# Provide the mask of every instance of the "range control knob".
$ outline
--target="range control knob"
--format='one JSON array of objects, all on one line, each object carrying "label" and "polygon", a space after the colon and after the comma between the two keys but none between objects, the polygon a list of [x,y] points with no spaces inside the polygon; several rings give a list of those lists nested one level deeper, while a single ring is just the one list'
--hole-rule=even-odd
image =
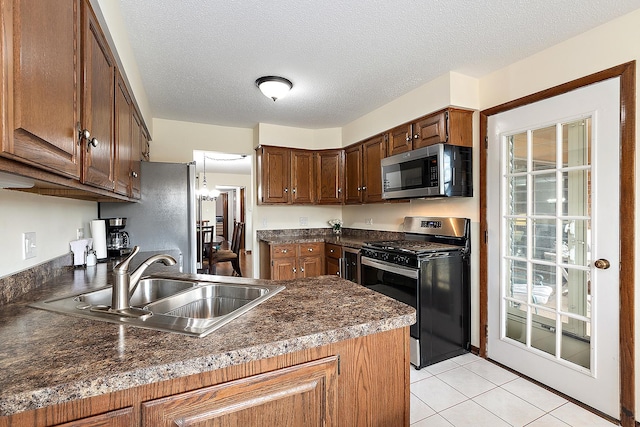
[{"label": "range control knob", "polygon": [[387,253],[381,253],[380,255],[380,259],[385,260],[383,261],[387,261],[389,258],[389,254]]}]

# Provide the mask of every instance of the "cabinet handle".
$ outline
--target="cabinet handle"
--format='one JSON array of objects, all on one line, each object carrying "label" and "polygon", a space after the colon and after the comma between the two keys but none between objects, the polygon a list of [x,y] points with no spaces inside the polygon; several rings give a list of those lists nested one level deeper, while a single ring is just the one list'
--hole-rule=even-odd
[{"label": "cabinet handle", "polygon": [[297,269],[295,268],[293,268],[293,272],[296,273],[297,271]]},{"label": "cabinet handle", "polygon": [[304,268],[301,268],[301,272],[304,272]]},{"label": "cabinet handle", "polygon": [[78,125],[78,145],[80,145],[83,139],[84,139],[88,140],[90,137],[90,132],[86,129],[80,129],[79,122]]},{"label": "cabinet handle", "polygon": [[292,188],[292,193],[295,194],[296,194],[296,188],[294,188],[293,190]]},{"label": "cabinet handle", "polygon": [[285,188],[284,191],[286,193],[288,193],[288,188]]},{"label": "cabinet handle", "polygon": [[131,174],[131,175],[133,178],[137,178],[138,177],[138,173],[136,171],[132,171]]},{"label": "cabinet handle", "polygon": [[337,276],[340,276],[340,272],[338,270],[336,273]]},{"label": "cabinet handle", "polygon": [[342,192],[342,189],[340,188],[339,187],[337,191],[339,192],[337,193],[340,193]]},{"label": "cabinet handle", "polygon": [[362,190],[365,191],[367,187],[365,185],[364,187],[363,185]]},{"label": "cabinet handle", "polygon": [[309,253],[310,252],[313,252],[313,249],[312,248],[308,248]]},{"label": "cabinet handle", "polygon": [[95,137],[88,141],[87,150],[88,151],[91,146],[95,148],[96,147],[98,146],[99,142]]},{"label": "cabinet handle", "polygon": [[357,187],[357,191],[361,191],[361,187]]},{"label": "cabinet handle", "polygon": [[286,254],[288,251],[289,250],[286,249],[282,250],[282,253]]},{"label": "cabinet handle", "polygon": [[406,138],[405,138],[407,142],[411,142],[412,141],[411,137],[407,132],[406,134]]},{"label": "cabinet handle", "polygon": [[420,135],[418,134],[414,134],[413,139],[417,139],[416,140],[420,138]]},{"label": "cabinet handle", "polygon": [[332,249],[330,249],[330,253],[334,253],[334,250]]}]

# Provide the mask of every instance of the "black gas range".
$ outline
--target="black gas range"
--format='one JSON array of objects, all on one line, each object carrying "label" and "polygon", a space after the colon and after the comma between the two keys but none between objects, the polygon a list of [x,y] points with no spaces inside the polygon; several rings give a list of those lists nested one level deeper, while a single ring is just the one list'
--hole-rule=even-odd
[{"label": "black gas range", "polygon": [[406,238],[399,240],[365,242],[361,252],[361,281],[364,286],[410,305],[416,308],[417,322],[410,327],[411,341],[411,363],[419,368],[468,352],[470,344],[470,220],[465,218],[421,217],[405,217],[403,226]]}]

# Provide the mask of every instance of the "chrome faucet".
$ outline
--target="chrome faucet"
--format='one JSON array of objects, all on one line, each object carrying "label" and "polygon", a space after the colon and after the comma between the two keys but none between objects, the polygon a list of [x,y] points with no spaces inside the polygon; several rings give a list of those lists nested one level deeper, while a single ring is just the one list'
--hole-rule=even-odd
[{"label": "chrome faucet", "polygon": [[132,259],[139,251],[139,246],[134,246],[132,252],[122,261],[115,266],[113,270],[114,280],[112,290],[112,303],[110,311],[122,315],[134,317],[141,317],[151,315],[148,311],[131,307],[130,300],[145,270],[152,264],[156,262],[161,262],[168,266],[176,264],[176,260],[172,256],[161,254],[151,256],[146,260],[133,272],[129,274],[129,265]]}]

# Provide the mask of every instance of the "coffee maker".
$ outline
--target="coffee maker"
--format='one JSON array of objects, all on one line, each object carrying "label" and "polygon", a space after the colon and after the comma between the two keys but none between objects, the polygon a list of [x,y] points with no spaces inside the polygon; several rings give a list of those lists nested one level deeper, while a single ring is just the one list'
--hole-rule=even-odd
[{"label": "coffee maker", "polygon": [[106,219],[105,218],[107,234],[107,248],[109,257],[119,257],[127,255],[131,253],[129,237],[128,233],[123,230],[126,225],[126,218],[110,218]]}]

